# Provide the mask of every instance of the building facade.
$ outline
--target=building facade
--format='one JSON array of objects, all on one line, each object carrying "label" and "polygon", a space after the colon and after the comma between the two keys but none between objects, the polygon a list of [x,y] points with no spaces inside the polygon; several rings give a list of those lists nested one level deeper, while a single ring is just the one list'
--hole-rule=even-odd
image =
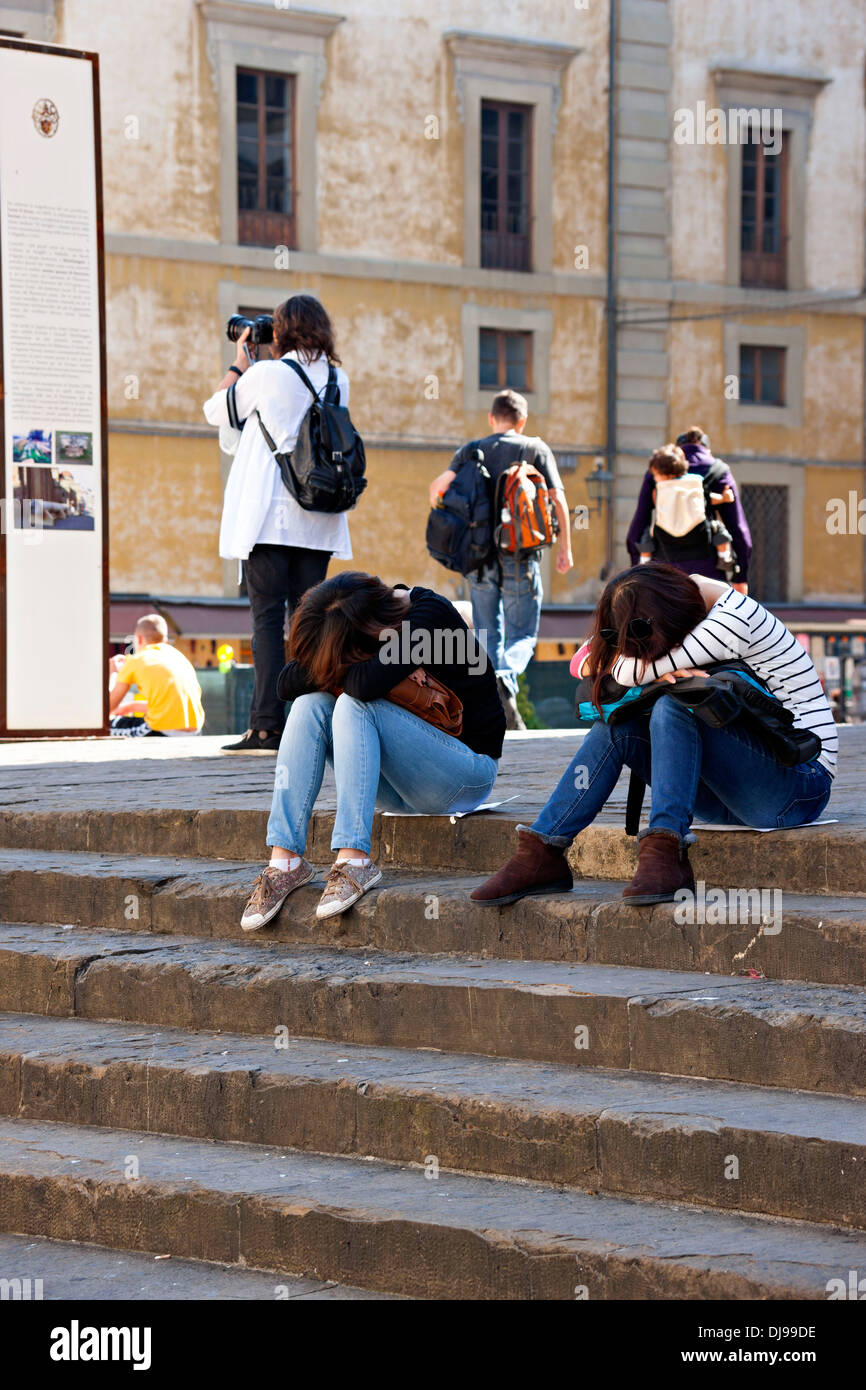
[{"label": "building facade", "polygon": [[[864,596],[864,271],[866,10],[855,0],[818,11],[810,0],[775,0],[756,8],[728,0],[618,0],[539,5],[532,0],[340,1],[338,12],[274,0],[148,0],[131,14],[95,0],[0,0],[0,29],[100,53],[107,265],[111,592],[206,601],[215,617],[184,634],[204,641],[232,636],[221,600],[237,596],[237,568],[216,552],[222,490],[229,464],[200,411],[231,357],[224,326],[231,312],[265,312],[297,290],[318,294],[332,315],[352,389],[352,414],[368,445],[369,486],[351,522],[355,566],[459,595],[461,584],[426,556],[427,485],[463,440],[485,433],[487,406],[498,384],[514,385],[530,399],[530,430],[551,442],[576,516],[574,572],[545,576],[549,604],[573,608],[593,602],[604,574],[626,562],[623,540],[651,448],[698,422],[736,473],[756,542],[753,592],[773,604],[857,606]],[[613,477],[611,503],[591,501],[586,481],[600,459]]]}]

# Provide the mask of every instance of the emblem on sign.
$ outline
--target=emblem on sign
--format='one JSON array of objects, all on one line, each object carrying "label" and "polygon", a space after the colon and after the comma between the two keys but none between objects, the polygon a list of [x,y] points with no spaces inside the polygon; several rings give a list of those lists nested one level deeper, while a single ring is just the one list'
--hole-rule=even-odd
[{"label": "emblem on sign", "polygon": [[32,117],[34,125],[38,133],[47,138],[51,138],[56,134],[59,123],[59,113],[55,104],[50,99],[42,98],[37,101],[33,108]]}]

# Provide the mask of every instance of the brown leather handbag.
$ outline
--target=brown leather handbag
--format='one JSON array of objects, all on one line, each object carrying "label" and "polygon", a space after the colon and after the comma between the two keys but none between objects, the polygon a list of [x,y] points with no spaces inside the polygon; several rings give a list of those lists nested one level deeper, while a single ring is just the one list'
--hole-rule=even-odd
[{"label": "brown leather handbag", "polygon": [[463,716],[463,705],[457,695],[434,677],[419,667],[390,690],[386,698],[448,734],[458,738],[462,730]]}]

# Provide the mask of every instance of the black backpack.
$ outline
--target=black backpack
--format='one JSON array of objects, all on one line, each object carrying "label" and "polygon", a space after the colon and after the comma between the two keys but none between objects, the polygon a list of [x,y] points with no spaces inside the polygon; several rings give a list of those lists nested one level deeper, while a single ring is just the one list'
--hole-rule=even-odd
[{"label": "black backpack", "polygon": [[[583,676],[578,682],[575,709],[578,719],[585,723],[600,718],[613,725],[647,714],[660,697],[672,698],[686,705],[700,719],[712,727],[724,727],[738,719],[757,737],[776,761],[786,768],[812,761],[821,753],[821,739],[813,731],[794,726],[794,713],[780,701],[747,663],[736,658],[708,663],[703,669],[710,679],[699,677],[678,678],[674,683],[658,680],[641,687],[624,687],[608,675],[603,679],[601,711],[591,702],[592,678]],[[644,780],[632,770],[627,794],[626,833],[636,836],[645,788]]]},{"label": "black backpack", "polygon": [[477,447],[473,464],[464,465],[429,515],[426,532],[426,546],[431,557],[446,568],[467,576],[481,569],[491,557],[494,547],[492,492],[490,475],[483,462],[483,451]]},{"label": "black backpack", "polygon": [[257,410],[260,427],[270,450],[277,462],[282,480],[287,489],[304,510],[334,513],[352,509],[366,486],[364,445],[350,418],[348,409],[340,405],[336,368],[329,364],[328,380],[321,393],[317,392],[301,365],[291,358],[281,358],[302,379],[313,399],[301,424],[295,448],[291,454],[279,453]]}]

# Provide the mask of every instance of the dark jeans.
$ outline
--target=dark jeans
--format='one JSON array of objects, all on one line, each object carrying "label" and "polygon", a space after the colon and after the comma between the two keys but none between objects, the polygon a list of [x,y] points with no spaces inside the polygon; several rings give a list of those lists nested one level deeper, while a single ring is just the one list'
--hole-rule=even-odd
[{"label": "dark jeans", "polygon": [[276,695],[277,678],[285,663],[284,637],[287,605],[290,617],[304,593],[325,579],[331,554],[327,551],[271,544],[255,545],[243,564],[245,581],[250,602],[253,634],[254,686],[249,724],[252,729],[281,731],[285,724],[285,706]]},{"label": "dark jeans", "polygon": [[707,822],[753,827],[784,828],[814,821],[825,809],[832,787],[832,776],[816,761],[784,768],[754,734],[737,724],[712,729],[678,701],[662,696],[649,714],[612,726],[599,721],[587,732],[575,757],[532,827],[543,838],[565,846],[598,815],[610,796],[625,765],[638,773],[652,788],[649,829],[673,831],[684,841],[694,818]]}]

